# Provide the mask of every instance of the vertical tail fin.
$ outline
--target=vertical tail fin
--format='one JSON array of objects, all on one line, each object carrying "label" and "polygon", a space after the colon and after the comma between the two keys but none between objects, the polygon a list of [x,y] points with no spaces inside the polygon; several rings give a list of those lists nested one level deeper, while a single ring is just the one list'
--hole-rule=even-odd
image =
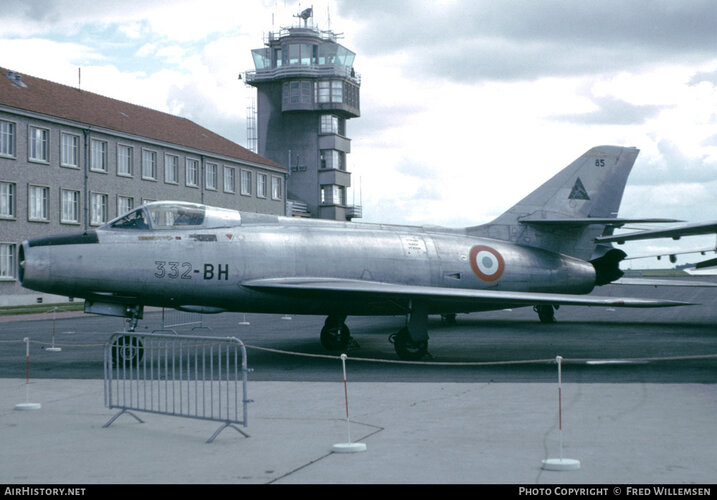
[{"label": "vertical tail fin", "polygon": [[596,247],[594,239],[602,234],[605,228],[605,222],[593,222],[587,219],[609,219],[617,216],[627,179],[639,152],[636,148],[609,146],[598,146],[588,151],[491,223],[466,229],[469,234],[511,241],[515,243],[542,248],[587,260],[591,258]]}]

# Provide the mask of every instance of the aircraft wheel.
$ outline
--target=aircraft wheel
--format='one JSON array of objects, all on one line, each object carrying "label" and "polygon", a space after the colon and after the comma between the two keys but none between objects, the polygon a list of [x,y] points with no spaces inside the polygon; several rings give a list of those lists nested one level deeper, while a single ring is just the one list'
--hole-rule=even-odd
[{"label": "aircraft wheel", "polygon": [[117,339],[113,345],[112,350],[112,356],[113,366],[137,366],[143,357],[143,343],[135,336],[126,335]]},{"label": "aircraft wheel", "polygon": [[349,328],[344,324],[336,326],[325,325],[321,330],[320,339],[322,346],[329,351],[334,351],[346,349],[350,344],[351,340]]},{"label": "aircraft wheel", "polygon": [[538,314],[541,323],[551,323],[555,322],[555,310],[554,306],[550,305],[543,305],[539,306],[535,306],[534,309]]},{"label": "aircraft wheel", "polygon": [[398,333],[391,337],[396,352],[400,359],[410,361],[420,360],[426,356],[428,344],[427,340],[421,341],[415,341],[411,339],[410,334],[407,328],[402,328]]}]

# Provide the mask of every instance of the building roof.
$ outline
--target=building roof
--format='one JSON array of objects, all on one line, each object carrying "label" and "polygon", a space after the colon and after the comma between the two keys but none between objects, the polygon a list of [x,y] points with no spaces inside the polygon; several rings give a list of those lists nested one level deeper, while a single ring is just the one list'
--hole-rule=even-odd
[{"label": "building roof", "polygon": [[0,104],[15,108],[69,120],[88,125],[112,130],[233,158],[242,161],[285,170],[283,166],[261,156],[187,119],[173,115],[31,76],[19,74],[7,69],[0,67]]}]

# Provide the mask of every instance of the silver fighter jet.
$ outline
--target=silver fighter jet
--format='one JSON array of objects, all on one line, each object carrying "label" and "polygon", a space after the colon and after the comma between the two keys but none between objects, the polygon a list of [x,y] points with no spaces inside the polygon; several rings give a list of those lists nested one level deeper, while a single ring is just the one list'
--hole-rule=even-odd
[{"label": "silver fighter jet", "polygon": [[588,296],[594,287],[618,279],[622,274],[618,266],[626,253],[595,241],[630,220],[616,218],[628,175],[639,152],[634,148],[603,146],[591,149],[493,222],[468,228],[416,227],[292,218],[241,212],[182,202],[148,203],[94,230],[76,234],[40,238],[23,242],[19,254],[19,278],[25,288],[85,299],[85,312],[130,318],[133,330],[146,305],[209,313],[229,311],[321,315],[328,317],[319,337],[327,350],[345,349],[352,340],[345,319],[352,315],[406,315],[405,326],[391,337],[396,351],[401,359],[421,359],[428,351],[428,314],[446,315],[533,305],[542,321],[553,321],[555,308],[560,305],[650,307],[684,305],[675,301]]}]

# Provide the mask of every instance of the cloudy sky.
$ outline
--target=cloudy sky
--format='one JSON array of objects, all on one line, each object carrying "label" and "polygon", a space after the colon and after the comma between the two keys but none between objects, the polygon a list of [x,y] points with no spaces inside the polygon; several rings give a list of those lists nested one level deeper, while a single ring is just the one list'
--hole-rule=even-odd
[{"label": "cloudy sky", "polygon": [[[354,187],[348,198],[364,205],[364,221],[462,226],[490,221],[592,146],[603,144],[634,146],[641,150],[623,200],[620,217],[674,217],[692,222],[717,219],[717,20],[717,2],[710,0],[608,0],[575,2],[571,0],[240,0],[4,0],[0,18],[0,66],[189,118],[245,146],[247,107],[253,93],[237,76],[253,67],[249,50],[261,47],[264,33],[294,23],[293,15],[313,5],[317,27],[344,34],[341,43],[357,53],[355,68],[362,76],[361,117],[347,123],[353,151],[348,159]],[[714,238],[690,240],[690,245],[713,245]],[[664,241],[639,250],[645,253],[673,243]]]}]

